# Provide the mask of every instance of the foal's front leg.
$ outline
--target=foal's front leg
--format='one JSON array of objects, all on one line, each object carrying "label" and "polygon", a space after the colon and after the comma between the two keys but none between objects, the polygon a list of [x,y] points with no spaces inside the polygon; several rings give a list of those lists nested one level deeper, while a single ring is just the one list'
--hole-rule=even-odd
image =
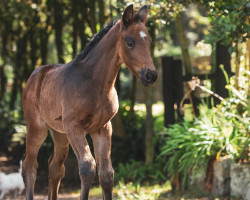
[{"label": "foal's front leg", "polygon": [[111,143],[112,129],[111,122],[108,122],[105,126],[95,133],[91,133],[91,136],[93,141],[96,160],[98,168],[98,170],[99,180],[103,190],[103,199],[106,200],[112,200],[112,192],[114,175],[114,171],[112,166],[110,154],[111,154]]},{"label": "foal's front leg", "polygon": [[79,173],[81,181],[81,195],[80,199],[83,200],[88,200],[89,189],[90,189],[93,180],[95,176],[96,170],[96,166],[95,161],[92,155],[88,144],[85,137],[86,133],[84,133],[81,125],[76,125],[72,126],[68,125],[67,135],[68,139],[77,157],[78,161],[79,169]]}]

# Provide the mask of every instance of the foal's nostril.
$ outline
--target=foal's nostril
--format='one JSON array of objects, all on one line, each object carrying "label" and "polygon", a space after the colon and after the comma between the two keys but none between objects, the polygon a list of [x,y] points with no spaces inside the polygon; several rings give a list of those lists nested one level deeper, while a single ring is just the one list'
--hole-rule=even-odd
[{"label": "foal's nostril", "polygon": [[157,71],[153,71],[152,74],[152,81],[155,82],[157,80],[158,76],[158,75]]},{"label": "foal's nostril", "polygon": [[154,84],[153,83],[157,80],[158,74],[156,71],[157,70],[152,70],[148,68],[144,67],[146,68],[141,69],[139,72],[142,83],[146,86],[150,86]]},{"label": "foal's nostril", "polygon": [[151,81],[152,79],[152,75],[150,71],[146,73],[146,79],[147,81]]}]

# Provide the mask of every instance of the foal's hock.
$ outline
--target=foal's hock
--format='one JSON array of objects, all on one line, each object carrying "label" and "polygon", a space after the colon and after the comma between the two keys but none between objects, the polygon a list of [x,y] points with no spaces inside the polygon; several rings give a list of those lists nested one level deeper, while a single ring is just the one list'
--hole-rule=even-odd
[{"label": "foal's hock", "polygon": [[[57,199],[60,182],[65,173],[64,163],[67,157],[70,143],[78,159],[79,171],[81,182],[81,199],[88,200],[88,193],[96,172],[96,164],[98,167],[99,180],[103,190],[103,199],[108,200],[112,199],[112,192],[114,173],[110,159],[112,129],[110,121],[116,113],[118,109],[118,100],[116,91],[114,87],[115,80],[121,64],[124,63],[136,77],[140,79],[145,86],[150,86],[157,80],[157,73],[150,54],[150,37],[145,26],[147,19],[147,6],[143,6],[136,15],[133,11],[133,4],[126,8],[121,20],[110,24],[96,35],[79,55],[68,64],[57,64],[41,66],[32,73],[23,92],[22,100],[27,129],[26,148],[26,156],[23,164],[23,168],[22,172],[26,188],[26,198],[29,200],[33,199],[34,191],[34,187],[38,165],[37,160],[37,155],[40,148],[47,136],[48,130],[52,136],[54,144],[54,149],[49,159],[49,199]],[[85,137],[87,133],[90,133],[94,146],[95,160],[93,157]]]}]

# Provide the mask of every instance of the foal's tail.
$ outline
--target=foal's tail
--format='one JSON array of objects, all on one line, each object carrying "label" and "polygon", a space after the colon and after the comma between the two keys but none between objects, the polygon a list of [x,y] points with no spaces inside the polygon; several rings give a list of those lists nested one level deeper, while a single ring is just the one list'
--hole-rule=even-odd
[{"label": "foal's tail", "polygon": [[20,164],[19,171],[17,172],[21,173],[22,171],[22,160],[20,160]]}]

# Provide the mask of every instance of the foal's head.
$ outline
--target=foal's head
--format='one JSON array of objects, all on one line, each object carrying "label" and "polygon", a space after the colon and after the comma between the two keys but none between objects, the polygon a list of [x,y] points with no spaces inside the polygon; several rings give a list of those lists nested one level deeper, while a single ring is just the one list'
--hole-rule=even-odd
[{"label": "foal's head", "polygon": [[150,47],[151,39],[145,25],[147,21],[147,6],[143,6],[138,13],[134,15],[133,10],[133,5],[131,5],[126,8],[122,17],[121,24],[121,35],[119,39],[119,55],[123,61],[133,73],[137,77],[140,79],[145,86],[151,86],[156,80],[158,75],[152,60],[150,52]]}]

